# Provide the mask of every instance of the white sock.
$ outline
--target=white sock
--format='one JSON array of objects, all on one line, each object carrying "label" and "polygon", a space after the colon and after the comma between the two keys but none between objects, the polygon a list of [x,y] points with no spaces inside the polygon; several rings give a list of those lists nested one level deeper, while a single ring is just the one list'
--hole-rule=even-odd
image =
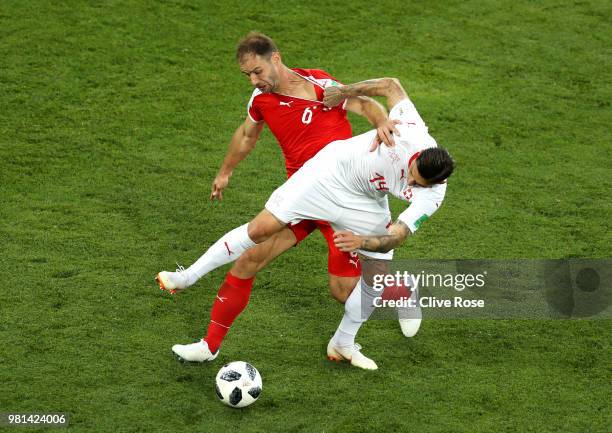
[{"label": "white sock", "polygon": [[375,297],[381,296],[381,292],[377,291],[365,284],[361,278],[345,303],[345,310],[344,315],[333,337],[334,343],[338,346],[353,346],[355,342],[355,337],[362,324],[370,317],[375,307],[373,301]]},{"label": "white sock", "polygon": [[189,285],[193,284],[199,279],[216,268],[236,260],[248,249],[255,245],[248,235],[247,223],[227,233],[214,244],[193,264],[185,270],[188,279]]}]

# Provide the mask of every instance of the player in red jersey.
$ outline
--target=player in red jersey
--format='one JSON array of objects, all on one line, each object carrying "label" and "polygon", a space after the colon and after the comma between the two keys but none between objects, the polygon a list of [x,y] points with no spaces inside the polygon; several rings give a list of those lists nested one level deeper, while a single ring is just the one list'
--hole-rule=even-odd
[{"label": "player in red jersey", "polygon": [[[211,199],[221,199],[234,169],[253,149],[265,124],[269,127],[281,146],[289,177],[320,150],[332,141],[350,138],[353,134],[346,113],[350,111],[365,117],[378,129],[378,136],[373,145],[373,149],[382,141],[389,145],[393,144],[394,122],[389,121],[385,110],[378,102],[366,97],[350,97],[339,107],[327,108],[323,103],[324,88],[338,84],[334,78],[323,70],[309,69],[291,69],[285,66],[273,41],[260,33],[250,33],[237,47],[237,58],[241,70],[249,79],[255,88],[248,104],[248,115],[244,122],[235,132],[220,170],[212,185]],[[220,288],[213,306],[207,334],[202,341],[194,345],[175,345],[172,350],[182,358],[189,361],[213,360],[217,356],[220,345],[234,320],[246,307],[256,273],[283,252],[300,242],[316,229],[320,230],[327,241],[329,249],[328,264],[330,292],[337,300],[344,303],[359,279],[361,269],[356,253],[341,252],[334,244],[332,227],[326,222],[305,220],[282,231],[243,255],[234,264]],[[195,283],[199,279],[197,262],[189,268],[176,273],[162,272],[156,276],[162,289],[169,288],[174,293]]]}]

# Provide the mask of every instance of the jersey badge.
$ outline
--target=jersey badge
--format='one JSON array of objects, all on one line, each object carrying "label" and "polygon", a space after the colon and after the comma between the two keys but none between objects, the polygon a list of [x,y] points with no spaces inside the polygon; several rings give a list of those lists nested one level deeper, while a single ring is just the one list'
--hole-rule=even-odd
[{"label": "jersey badge", "polygon": [[392,162],[393,163],[397,163],[400,161],[400,157],[397,155],[396,151],[392,148],[390,148],[388,152],[390,158]]},{"label": "jersey badge", "polygon": [[409,187],[402,191],[403,198],[404,197],[407,201],[411,201],[413,194],[412,188]]}]

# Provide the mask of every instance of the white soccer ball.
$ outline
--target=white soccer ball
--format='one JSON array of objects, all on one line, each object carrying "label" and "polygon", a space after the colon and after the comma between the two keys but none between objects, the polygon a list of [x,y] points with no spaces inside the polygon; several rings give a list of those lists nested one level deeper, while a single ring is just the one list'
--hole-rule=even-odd
[{"label": "white soccer ball", "polygon": [[245,407],[255,402],[261,394],[262,388],[262,379],[257,369],[249,363],[242,361],[236,361],[225,365],[220,369],[216,377],[216,393],[218,397],[222,402],[231,407],[238,408]]}]

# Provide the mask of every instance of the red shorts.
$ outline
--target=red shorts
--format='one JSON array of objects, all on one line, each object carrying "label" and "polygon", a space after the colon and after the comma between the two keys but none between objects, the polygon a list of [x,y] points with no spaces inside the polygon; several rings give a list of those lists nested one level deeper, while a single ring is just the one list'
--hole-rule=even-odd
[{"label": "red shorts", "polygon": [[340,251],[335,245],[333,241],[333,235],[334,231],[330,224],[324,221],[304,220],[294,225],[290,224],[289,227],[294,233],[297,239],[296,245],[318,228],[326,239],[328,246],[328,272],[334,276],[345,277],[359,277],[361,274],[361,266],[356,252],[350,253]]}]

